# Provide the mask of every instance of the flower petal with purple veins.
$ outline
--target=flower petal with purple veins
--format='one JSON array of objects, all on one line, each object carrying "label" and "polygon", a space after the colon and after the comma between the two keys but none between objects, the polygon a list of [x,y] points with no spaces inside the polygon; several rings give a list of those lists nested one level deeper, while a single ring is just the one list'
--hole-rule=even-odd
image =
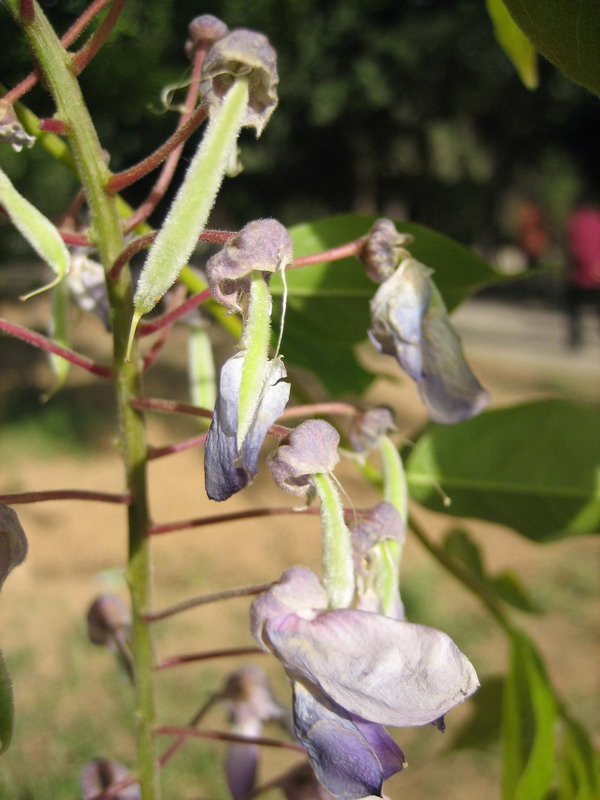
[{"label": "flower petal with purple veins", "polygon": [[288,375],[280,359],[269,361],[267,366],[268,377],[252,424],[239,452],[237,444],[238,408],[244,353],[238,353],[224,364],[221,371],[219,395],[205,445],[205,488],[210,499],[223,501],[253,481],[257,472],[258,458],[261,446],[269,428],[282,413],[289,399],[290,385],[282,379]]}]

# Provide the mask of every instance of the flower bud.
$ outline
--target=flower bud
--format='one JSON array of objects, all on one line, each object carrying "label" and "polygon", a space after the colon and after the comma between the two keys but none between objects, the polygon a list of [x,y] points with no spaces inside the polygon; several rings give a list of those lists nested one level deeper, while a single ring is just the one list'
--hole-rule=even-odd
[{"label": "flower bud", "polygon": [[118,595],[106,594],[97,598],[90,607],[87,616],[88,635],[91,642],[98,645],[110,645],[117,636],[129,633],[131,625],[131,616],[130,609]]},{"label": "flower bud", "polygon": [[393,222],[385,217],[376,221],[369,232],[358,255],[365,265],[367,273],[374,282],[381,283],[393,274],[401,258],[407,258],[410,254],[405,248],[413,242],[414,238],[409,234],[402,234],[397,231]]},{"label": "flower bud", "polygon": [[0,100],[0,143],[9,143],[14,151],[20,152],[24,146],[30,148],[35,144],[36,138],[27,134],[16,116],[13,106],[5,102]]},{"label": "flower bud", "polygon": [[0,590],[8,575],[13,569],[24,561],[27,555],[28,545],[25,533],[14,510],[10,507],[0,503]]},{"label": "flower bud", "polygon": [[241,28],[233,31],[219,40],[210,48],[203,65],[200,92],[210,117],[221,104],[228,91],[237,78],[247,77],[249,85],[249,97],[245,117],[242,124],[247,127],[254,127],[259,137],[278,103],[277,93],[278,77],[275,52],[265,35],[249,30]]},{"label": "flower bud", "polygon": [[189,38],[185,44],[185,51],[187,56],[192,60],[195,52],[201,46],[211,46],[213,42],[222,38],[229,32],[228,26],[218,18],[210,14],[203,14],[193,19],[190,23],[188,28]]},{"label": "flower bud", "polygon": [[[114,783],[128,779],[131,774],[129,770],[117,761],[99,758],[86,764],[81,771],[80,777],[81,799],[87,800],[96,796]],[[134,783],[118,791],[119,792],[113,796],[114,800],[141,800],[140,784]]]},{"label": "flower bud", "polygon": [[287,229],[277,220],[268,218],[252,221],[246,225],[226,243],[224,247],[209,259],[206,265],[207,278],[213,296],[221,303],[233,309],[239,309],[239,297],[242,292],[248,292],[250,284],[249,276],[252,271],[260,271],[266,276],[292,264],[292,241]]},{"label": "flower bud", "polygon": [[358,453],[366,453],[378,446],[381,437],[396,430],[393,413],[388,407],[379,407],[366,410],[355,418],[348,435],[352,449]]},{"label": "flower bud", "polygon": [[283,489],[299,496],[304,496],[313,489],[312,475],[332,472],[339,460],[337,449],[339,442],[339,435],[333,426],[323,420],[307,420],[295,428],[284,443],[268,458],[268,465],[275,482]]}]

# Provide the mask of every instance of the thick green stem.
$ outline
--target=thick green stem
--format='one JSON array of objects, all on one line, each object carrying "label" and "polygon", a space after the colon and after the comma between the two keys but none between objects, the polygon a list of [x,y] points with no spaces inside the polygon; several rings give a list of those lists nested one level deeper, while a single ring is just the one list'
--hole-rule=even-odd
[{"label": "thick green stem", "polygon": [[[108,282],[114,336],[113,370],[120,420],[121,446],[126,476],[127,489],[131,499],[128,509],[129,527],[129,559],[128,576],[132,599],[133,627],[132,642],[136,683],[136,704],[135,715],[138,758],[138,774],[143,800],[157,800],[159,796],[158,762],[153,731],[155,724],[155,709],[153,675],[154,657],[151,627],[142,618],[151,605],[151,583],[146,476],[147,447],[142,414],[131,406],[131,400],[140,394],[140,362],[135,350],[130,361],[124,361],[131,318],[132,291],[129,271],[124,269],[117,280]],[[9,9],[23,29],[57,107],[57,116],[67,125],[71,147],[88,202],[94,235],[102,262],[108,271],[123,248],[124,242],[115,199],[108,196],[105,190],[110,174],[101,146],[72,69],[71,60],[37,4],[31,21],[19,20],[19,0],[8,0]]]},{"label": "thick green stem", "polygon": [[350,607],[353,598],[355,587],[350,532],[344,521],[344,510],[337,490],[331,477],[323,473],[313,475],[314,483],[320,502],[322,529],[323,563],[323,582],[328,594],[331,609]]}]

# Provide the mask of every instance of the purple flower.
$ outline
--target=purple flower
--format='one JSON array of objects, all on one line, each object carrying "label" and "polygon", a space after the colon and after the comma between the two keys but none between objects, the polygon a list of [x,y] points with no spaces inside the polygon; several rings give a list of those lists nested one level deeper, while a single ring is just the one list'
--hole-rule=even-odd
[{"label": "purple flower", "polygon": [[315,574],[306,567],[293,567],[285,572],[280,580],[254,601],[251,611],[252,634],[262,648],[275,654],[282,663],[294,687],[295,734],[306,748],[313,768],[328,791],[341,800],[356,800],[367,795],[381,795],[382,781],[402,768],[405,757],[382,726],[418,726],[435,722],[451,708],[474,692],[479,683],[471,664],[447,635],[432,628],[357,609],[327,610],[327,595]]},{"label": "purple flower", "polygon": [[268,429],[282,413],[289,398],[290,384],[283,381],[287,373],[280,359],[268,361],[264,388],[254,415],[253,422],[239,450],[237,441],[239,399],[244,353],[238,353],[223,365],[220,376],[219,395],[205,445],[205,488],[210,499],[223,501],[252,482],[257,472],[259,451]]},{"label": "purple flower", "polygon": [[432,420],[444,424],[457,423],[478,413],[488,404],[490,398],[475,377],[465,359],[460,340],[450,322],[442,297],[430,277],[433,271],[412,258],[404,258],[394,274],[382,283],[371,302],[372,326],[368,334],[376,348],[381,352],[395,356],[406,373],[416,381],[422,398]]}]

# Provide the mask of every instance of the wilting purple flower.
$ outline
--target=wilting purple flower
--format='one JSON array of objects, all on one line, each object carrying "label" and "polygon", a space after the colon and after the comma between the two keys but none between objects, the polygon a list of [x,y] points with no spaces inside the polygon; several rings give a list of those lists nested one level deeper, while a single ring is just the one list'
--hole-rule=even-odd
[{"label": "wilting purple flower", "polygon": [[315,474],[331,472],[339,461],[337,449],[339,442],[339,435],[333,426],[322,419],[304,421],[290,432],[287,438],[268,459],[268,466],[278,486],[285,490],[302,497],[310,495],[312,488],[311,476]]},{"label": "wilting purple flower", "polygon": [[[258,667],[251,665],[245,665],[230,676],[223,691],[223,696],[229,711],[232,731],[245,736],[256,737],[261,735],[264,722],[275,719],[281,719],[284,715],[284,710],[276,702],[271,692],[265,673]],[[225,762],[225,771],[228,785],[234,800],[240,800],[248,795],[255,787],[260,751],[259,745],[253,744],[234,743],[228,747]]]},{"label": "wilting purple flower", "polygon": [[428,409],[431,419],[442,424],[454,424],[479,413],[489,402],[489,397],[473,374],[464,357],[460,340],[450,322],[442,297],[430,277],[433,271],[412,258],[405,258],[392,276],[382,283],[371,302],[372,326],[369,333],[372,342],[379,351],[396,357],[404,370],[416,381],[422,398]]},{"label": "wilting purple flower", "polygon": [[353,450],[358,453],[367,453],[377,447],[382,436],[386,436],[390,432],[397,430],[394,420],[393,412],[389,408],[382,406],[366,410],[356,416],[350,429],[348,437]]},{"label": "wilting purple flower", "polygon": [[368,275],[375,283],[381,283],[391,276],[395,270],[401,258],[409,257],[409,253],[405,248],[415,240],[412,235],[399,233],[391,220],[383,218],[375,222],[367,235],[358,255],[365,266]]},{"label": "wilting purple flower", "polygon": [[239,450],[237,442],[239,398],[244,354],[238,353],[223,365],[220,376],[219,395],[205,445],[205,485],[208,498],[219,501],[226,499],[252,482],[257,472],[259,451],[268,429],[282,413],[289,398],[290,384],[283,380],[287,374],[281,359],[275,359],[268,362],[264,388],[251,426]]},{"label": "wilting purple flower", "polygon": [[294,687],[295,701],[294,707],[296,735],[306,748],[313,768],[329,792],[342,800],[356,800],[367,795],[381,795],[382,781],[402,768],[405,757],[382,726],[417,726],[435,722],[451,708],[474,692],[478,685],[477,677],[471,664],[446,634],[428,627],[357,609],[327,610],[327,595],[316,576],[309,568],[293,567],[285,572],[280,581],[255,600],[250,611],[253,636],[262,648],[275,654],[283,664]]},{"label": "wilting purple flower", "polygon": [[88,256],[85,248],[75,248],[72,252],[70,269],[66,277],[68,287],[78,306],[84,311],[93,313],[101,319],[106,328],[110,331],[110,313],[108,297],[106,286],[106,277],[102,265]]}]

